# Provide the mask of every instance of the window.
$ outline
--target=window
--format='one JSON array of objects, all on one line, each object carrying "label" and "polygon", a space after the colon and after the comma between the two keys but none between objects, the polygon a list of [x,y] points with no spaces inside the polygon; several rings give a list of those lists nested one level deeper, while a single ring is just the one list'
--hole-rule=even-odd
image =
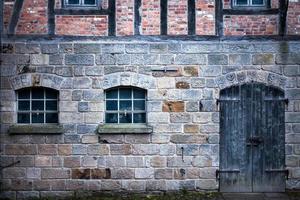
[{"label": "window", "polygon": [[64,0],[64,5],[68,7],[96,7],[98,5],[99,1],[100,0]]},{"label": "window", "polygon": [[105,116],[105,123],[117,123],[119,124],[130,123],[138,124],[136,123],[146,123],[146,93],[144,89],[132,88],[121,87],[112,89],[106,91],[105,105],[106,109]]},{"label": "window", "polygon": [[235,8],[236,7],[259,7],[266,6],[267,0],[233,0]]},{"label": "window", "polygon": [[28,88],[22,89],[17,91],[17,122],[21,124],[37,124],[54,123],[58,123],[58,93],[56,90],[45,88]]}]

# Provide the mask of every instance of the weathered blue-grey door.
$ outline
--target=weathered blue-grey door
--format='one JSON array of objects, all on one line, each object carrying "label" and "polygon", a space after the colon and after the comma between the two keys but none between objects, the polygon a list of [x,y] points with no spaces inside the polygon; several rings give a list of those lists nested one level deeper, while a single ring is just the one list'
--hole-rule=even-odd
[{"label": "weathered blue-grey door", "polygon": [[220,191],[225,192],[281,192],[285,190],[285,135],[284,116],[285,106],[284,93],[279,89],[261,84],[255,83],[250,83],[239,86],[235,86],[222,90],[220,94],[220,167],[219,173],[220,183]]}]

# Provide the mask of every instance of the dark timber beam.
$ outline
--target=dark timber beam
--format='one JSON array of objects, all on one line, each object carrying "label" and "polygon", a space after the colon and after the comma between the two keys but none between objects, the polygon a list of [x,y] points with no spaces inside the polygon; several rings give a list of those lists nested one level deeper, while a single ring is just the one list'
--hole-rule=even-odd
[{"label": "dark timber beam", "polygon": [[116,24],[115,19],[116,21],[116,15],[115,11],[116,9],[116,5],[115,0],[109,0],[109,5],[108,10],[109,8],[109,12],[108,19],[109,17],[108,24],[108,35],[111,36],[115,36],[116,34]]},{"label": "dark timber beam", "polygon": [[167,35],[168,33],[168,0],[161,0],[160,3],[160,27],[161,35]]},{"label": "dark timber beam", "polygon": [[134,34],[136,35],[140,35],[141,18],[140,7],[141,9],[141,0],[135,0],[134,3]]},{"label": "dark timber beam", "polygon": [[16,0],[14,6],[13,11],[9,25],[8,30],[8,34],[10,35],[15,34],[15,30],[19,19],[23,4],[24,0]]},{"label": "dark timber beam", "polygon": [[[0,4],[0,33],[1,35],[4,34],[4,29],[3,18],[3,14],[4,8],[3,10],[4,5],[4,1],[1,1]],[[0,44],[1,46],[2,37],[0,37]]]},{"label": "dark timber beam", "polygon": [[286,27],[287,15],[289,3],[289,0],[280,0],[279,3],[279,28],[278,33],[280,36],[284,36],[286,33]]},{"label": "dark timber beam", "polygon": [[223,36],[223,8],[222,1],[224,0],[215,0],[215,35],[218,36]]},{"label": "dark timber beam", "polygon": [[188,0],[188,35],[195,35],[196,31],[195,32],[196,27],[195,10],[195,1],[197,0]]},{"label": "dark timber beam", "polygon": [[54,35],[55,33],[55,11],[54,13],[55,0],[48,0],[48,34],[50,35]]}]

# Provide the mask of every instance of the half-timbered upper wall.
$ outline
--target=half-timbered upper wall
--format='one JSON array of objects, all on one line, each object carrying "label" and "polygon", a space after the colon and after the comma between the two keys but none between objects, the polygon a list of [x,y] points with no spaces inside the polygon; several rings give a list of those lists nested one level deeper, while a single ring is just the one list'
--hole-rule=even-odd
[{"label": "half-timbered upper wall", "polygon": [[270,35],[300,35],[300,0],[289,0],[287,15],[286,19],[282,17],[284,13],[284,5],[285,0],[270,0],[269,7],[261,9],[254,8],[248,9],[235,9],[232,5],[232,0],[121,0],[102,0],[98,8],[91,10],[85,8],[81,9],[66,9],[63,4],[63,0],[4,0],[4,15],[3,19],[4,27],[4,33],[23,35],[27,35],[36,34],[41,35],[46,34],[85,36],[101,36],[114,35],[119,36],[142,35],[204,35],[219,36]]}]

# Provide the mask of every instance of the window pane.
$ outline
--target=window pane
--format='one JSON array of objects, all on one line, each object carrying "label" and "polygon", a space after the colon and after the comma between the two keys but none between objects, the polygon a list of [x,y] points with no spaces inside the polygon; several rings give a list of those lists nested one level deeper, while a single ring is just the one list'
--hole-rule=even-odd
[{"label": "window pane", "polygon": [[143,99],[145,98],[145,91],[140,89],[134,89],[133,93],[134,95],[135,100],[136,98]]},{"label": "window pane", "polygon": [[96,4],[95,0],[84,0],[84,4],[89,5],[95,5]]},{"label": "window pane", "polygon": [[113,101],[109,100],[110,101],[106,101],[106,110],[110,110],[108,111],[114,110],[118,110],[118,105],[117,101]]},{"label": "window pane", "polygon": [[30,99],[30,90],[28,89],[22,89],[24,90],[19,90],[18,93],[18,99]]},{"label": "window pane", "polygon": [[132,123],[132,114],[130,113],[124,114],[126,113],[120,113],[120,120],[119,118],[121,124],[122,123]]},{"label": "window pane", "polygon": [[143,100],[135,100],[134,103],[134,110],[145,110],[145,101]]},{"label": "window pane", "polygon": [[132,98],[131,95],[131,91],[133,90],[129,89],[120,89],[120,99],[131,99]]},{"label": "window pane", "polygon": [[106,118],[106,123],[118,123],[118,114],[116,113],[106,113],[105,120]]},{"label": "window pane", "polygon": [[146,123],[146,114],[144,113],[138,113],[134,114],[134,123]]},{"label": "window pane", "polygon": [[32,110],[36,110],[43,111],[44,109],[44,101],[32,101]]},{"label": "window pane", "polygon": [[68,0],[68,2],[67,0],[68,4],[79,4],[79,0]]},{"label": "window pane", "polygon": [[248,3],[248,1],[246,0],[236,0],[236,4],[239,5],[247,5]]},{"label": "window pane", "polygon": [[30,114],[28,113],[18,113],[18,118],[17,116],[18,120],[17,118],[18,123],[30,123]]},{"label": "window pane", "polygon": [[32,91],[32,99],[44,99],[44,89],[42,88],[33,88]]},{"label": "window pane", "polygon": [[46,110],[57,110],[57,101],[46,101]]},{"label": "window pane", "polygon": [[46,98],[49,99],[57,99],[57,91],[50,89],[46,89]]},{"label": "window pane", "polygon": [[18,104],[18,110],[22,111],[25,110],[30,110],[30,101],[19,101]]},{"label": "window pane", "polygon": [[32,113],[32,123],[44,123],[44,114],[42,113]]},{"label": "window pane", "polygon": [[123,110],[131,111],[132,109],[132,102],[130,101],[120,101],[120,110],[125,111]]},{"label": "window pane", "polygon": [[264,4],[264,0],[252,0],[252,4],[255,5],[263,5]]},{"label": "window pane", "polygon": [[47,113],[46,116],[46,123],[58,123],[58,114],[56,113]]},{"label": "window pane", "polygon": [[114,90],[110,90],[106,92],[106,98],[109,99],[117,99],[118,97],[118,90],[116,89],[112,89]]}]

